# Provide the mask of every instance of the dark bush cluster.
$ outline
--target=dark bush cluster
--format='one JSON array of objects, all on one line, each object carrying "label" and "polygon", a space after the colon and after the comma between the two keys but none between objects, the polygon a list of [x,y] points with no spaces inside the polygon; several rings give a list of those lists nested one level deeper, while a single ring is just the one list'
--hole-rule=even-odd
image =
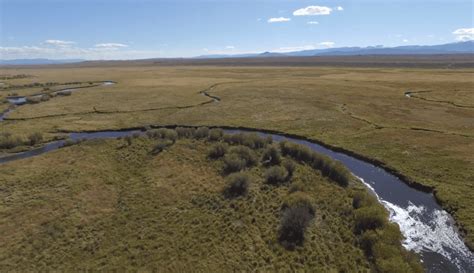
[{"label": "dark bush cluster", "polygon": [[240,196],[246,195],[247,194],[250,182],[250,179],[248,175],[244,173],[234,173],[230,175],[229,175],[226,180],[226,185],[224,189],[224,195],[228,198],[234,198]]},{"label": "dark bush cluster", "polygon": [[9,133],[5,132],[0,134],[0,148],[3,149],[10,149],[19,146],[23,144],[23,142],[22,138],[18,136],[14,136]]},{"label": "dark bush cluster", "polygon": [[287,181],[288,173],[284,167],[278,166],[273,166],[266,170],[265,175],[264,173],[266,183],[274,185],[279,185]]},{"label": "dark bush cluster", "polygon": [[240,133],[236,134],[228,134],[224,135],[224,141],[230,144],[235,145],[243,145],[248,147],[252,149],[258,149],[263,148],[268,144],[268,140],[259,136],[258,134],[254,133]]},{"label": "dark bush cluster", "polygon": [[196,130],[195,128],[178,127],[175,129],[177,133],[179,138],[190,138],[194,137],[194,134]]},{"label": "dark bush cluster", "polygon": [[343,164],[328,157],[312,151],[311,149],[307,147],[302,145],[296,144],[286,141],[280,142],[280,147],[283,154],[291,157],[299,161],[310,165],[314,169],[320,170],[323,175],[331,179],[340,185],[346,187],[349,183],[352,178],[352,175]]},{"label": "dark bush cluster", "polygon": [[197,139],[203,139],[208,138],[209,134],[209,128],[207,127],[201,127],[197,128],[194,134],[194,137]]},{"label": "dark bush cluster", "polygon": [[146,133],[147,136],[151,138],[160,139],[165,139],[175,142],[178,137],[178,135],[176,131],[172,129],[162,128],[158,128],[160,129],[152,130],[148,130]]},{"label": "dark bush cluster", "polygon": [[230,153],[232,154],[226,154],[224,157],[224,172],[227,173],[237,172],[243,170],[246,166],[246,161],[240,157],[236,154]]},{"label": "dark bush cluster", "polygon": [[275,165],[279,165],[281,162],[281,154],[277,147],[271,146],[270,146],[266,148],[263,153],[262,160],[261,160],[263,165],[268,165],[266,166]]},{"label": "dark bush cluster", "polygon": [[36,104],[41,102],[42,100],[40,96],[33,96],[29,97],[26,97],[26,103],[31,104]]},{"label": "dark bush cluster", "polygon": [[243,146],[237,146],[231,148],[229,152],[224,156],[224,172],[229,173],[239,171],[245,168],[245,167],[249,167],[254,166],[257,162],[257,156],[252,150],[247,147]]},{"label": "dark bush cluster", "polygon": [[212,159],[216,159],[220,158],[224,156],[228,149],[228,145],[225,143],[217,143],[212,146],[211,147],[208,153],[208,157]]},{"label": "dark bush cluster", "polygon": [[367,207],[363,207],[355,210],[355,233],[360,234],[367,230],[374,230],[383,227],[387,220],[386,220],[388,216],[383,208],[379,206],[371,206]]},{"label": "dark bush cluster", "polygon": [[220,141],[223,137],[224,135],[224,131],[222,129],[218,128],[214,128],[209,130],[209,140],[212,141]]},{"label": "dark bush cluster", "polygon": [[282,217],[279,230],[279,241],[281,245],[290,250],[292,250],[297,246],[301,246],[304,241],[304,236],[305,232],[311,221],[313,217],[306,208],[302,207],[292,207],[285,210]]},{"label": "dark bush cluster", "polygon": [[35,145],[39,143],[43,140],[43,136],[42,134],[38,132],[35,132],[28,135],[29,144],[31,145]]}]

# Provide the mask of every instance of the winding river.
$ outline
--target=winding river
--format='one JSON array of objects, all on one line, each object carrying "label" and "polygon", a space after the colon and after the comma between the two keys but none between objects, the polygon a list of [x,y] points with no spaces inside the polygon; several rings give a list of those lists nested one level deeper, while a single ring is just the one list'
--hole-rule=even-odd
[{"label": "winding river", "polygon": [[[402,243],[404,247],[420,254],[424,266],[427,272],[474,272],[474,253],[467,248],[458,232],[452,217],[438,205],[433,195],[415,189],[409,186],[393,174],[373,164],[341,152],[335,151],[313,142],[296,137],[290,137],[283,134],[252,130],[263,136],[270,136],[276,141],[286,140],[304,145],[318,152],[340,161],[371,190],[390,213],[390,220],[398,224],[405,238]],[[143,132],[135,129],[123,131],[103,131],[70,133],[69,137],[73,140],[115,138],[139,133]],[[61,148],[64,144],[65,140],[59,140],[47,144],[40,148],[0,158],[1,164],[46,153]],[[225,129],[226,133],[241,133],[249,130]],[[221,100],[217,97],[210,97],[217,102]],[[211,96],[204,91],[203,95]]]}]

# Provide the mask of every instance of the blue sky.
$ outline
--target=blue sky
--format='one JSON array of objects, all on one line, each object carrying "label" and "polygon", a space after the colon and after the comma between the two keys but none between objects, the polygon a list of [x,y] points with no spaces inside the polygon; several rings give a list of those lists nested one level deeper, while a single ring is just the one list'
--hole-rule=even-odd
[{"label": "blue sky", "polygon": [[0,0],[0,59],[39,58],[129,59],[159,57],[186,57],[210,54],[232,54],[271,51],[280,52],[305,49],[350,46],[367,46],[380,45],[389,46],[419,44],[441,44],[474,38],[473,19],[473,0],[329,0],[323,1],[269,0],[176,0],[172,1],[128,0]]}]

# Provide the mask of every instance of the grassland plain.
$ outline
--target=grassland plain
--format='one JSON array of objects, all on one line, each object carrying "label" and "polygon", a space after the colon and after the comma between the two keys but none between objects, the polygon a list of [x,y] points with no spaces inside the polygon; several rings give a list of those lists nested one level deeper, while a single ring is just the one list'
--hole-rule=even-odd
[{"label": "grassland plain", "polygon": [[[368,272],[373,266],[384,272],[395,266],[401,270],[393,272],[418,272],[422,269],[415,259],[400,246],[400,234],[396,226],[384,220],[373,229],[367,226],[367,212],[384,210],[372,197],[367,197],[362,185],[353,181],[346,187],[342,187],[305,164],[300,164],[287,157],[283,160],[294,167],[289,182],[279,185],[265,184],[266,174],[271,167],[258,163],[244,171],[251,181],[246,195],[236,198],[226,198],[223,192],[226,182],[222,172],[225,161],[207,157],[214,141],[189,139],[180,139],[175,143],[149,136],[125,139],[89,141],[55,151],[45,155],[0,166],[1,208],[0,230],[3,235],[0,240],[0,264],[3,269],[26,270],[124,270],[137,269],[148,270],[209,272],[243,270],[287,270],[310,269],[322,272]],[[297,206],[300,201],[309,202],[315,215],[306,231],[304,244],[291,252],[278,243],[278,231],[284,206]],[[264,151],[263,147],[254,151],[259,161]],[[377,255],[365,253],[373,248],[377,248]],[[233,145],[239,152],[247,147]],[[357,223],[363,225],[364,234],[357,234],[361,230]],[[156,147],[167,147],[157,153]],[[297,196],[309,196],[302,199]]]},{"label": "grassland plain", "polygon": [[[433,188],[438,199],[448,211],[453,214],[472,248],[474,240],[474,116],[474,69],[353,68],[309,67],[247,67],[142,65],[136,65],[104,66],[45,68],[2,69],[0,74],[30,74],[36,77],[4,81],[9,83],[54,82],[82,82],[112,80],[119,83],[113,86],[90,88],[67,97],[56,98],[46,102],[16,109],[1,125],[3,130],[14,134],[25,135],[32,131],[44,132],[46,141],[66,131],[117,129],[155,124],[175,125],[241,126],[274,130],[307,137],[340,147],[382,162],[414,181]],[[221,98],[219,103],[202,104],[210,99],[200,94],[203,89]],[[428,91],[409,98],[404,95],[406,91]]]}]

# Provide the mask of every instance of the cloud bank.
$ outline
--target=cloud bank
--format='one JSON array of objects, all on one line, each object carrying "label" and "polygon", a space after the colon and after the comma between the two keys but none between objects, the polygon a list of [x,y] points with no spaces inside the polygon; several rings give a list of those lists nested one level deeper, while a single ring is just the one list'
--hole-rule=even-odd
[{"label": "cloud bank", "polygon": [[456,30],[452,33],[456,36],[456,40],[461,41],[465,41],[474,40],[474,28],[461,28]]},{"label": "cloud bank", "polygon": [[302,8],[294,11],[293,14],[295,16],[306,16],[325,15],[329,15],[333,11],[332,8],[324,6],[307,6],[309,7]]}]

